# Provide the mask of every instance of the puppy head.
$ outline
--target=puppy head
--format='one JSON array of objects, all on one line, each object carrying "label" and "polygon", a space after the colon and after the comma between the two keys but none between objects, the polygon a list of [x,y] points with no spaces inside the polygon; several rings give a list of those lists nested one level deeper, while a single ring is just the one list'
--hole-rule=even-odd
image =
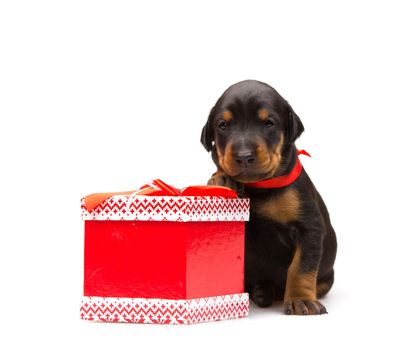
[{"label": "puppy head", "polygon": [[279,94],[276,90],[264,83],[251,80],[247,80],[233,85],[226,90],[212,109],[207,122],[202,130],[201,142],[208,151],[212,151],[213,159],[224,172],[235,180],[241,182],[251,182],[258,181],[272,177],[280,170],[283,149],[294,143],[304,130],[303,124],[291,107]]}]

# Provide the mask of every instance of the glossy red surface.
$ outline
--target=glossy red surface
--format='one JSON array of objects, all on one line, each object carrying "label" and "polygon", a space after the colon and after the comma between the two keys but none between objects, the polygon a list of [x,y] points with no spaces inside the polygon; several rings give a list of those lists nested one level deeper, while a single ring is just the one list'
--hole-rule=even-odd
[{"label": "glossy red surface", "polygon": [[115,221],[85,221],[85,254],[84,295],[88,296],[184,299],[239,293],[243,293],[244,259],[244,222],[185,222]]},{"label": "glossy red surface", "polygon": [[244,222],[209,222],[197,223],[191,222],[186,235],[186,274],[187,298],[193,298],[240,293],[244,292]]}]

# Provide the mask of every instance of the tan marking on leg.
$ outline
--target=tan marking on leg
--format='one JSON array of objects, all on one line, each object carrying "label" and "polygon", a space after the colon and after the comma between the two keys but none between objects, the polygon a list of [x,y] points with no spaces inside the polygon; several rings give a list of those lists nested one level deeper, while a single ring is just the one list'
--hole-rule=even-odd
[{"label": "tan marking on leg", "polygon": [[306,273],[300,273],[301,250],[299,246],[296,249],[292,262],[288,268],[285,293],[284,300],[286,302],[294,300],[315,301],[317,298],[316,286],[317,282],[317,271],[314,271]]}]

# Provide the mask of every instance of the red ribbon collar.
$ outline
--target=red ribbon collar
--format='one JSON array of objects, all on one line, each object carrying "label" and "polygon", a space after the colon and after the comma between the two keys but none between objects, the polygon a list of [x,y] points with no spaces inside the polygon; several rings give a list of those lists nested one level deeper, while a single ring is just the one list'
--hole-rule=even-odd
[{"label": "red ribbon collar", "polygon": [[[255,182],[247,183],[243,184],[247,187],[258,188],[279,188],[288,186],[292,183],[298,178],[301,173],[303,168],[299,158],[297,158],[296,163],[294,167],[291,172],[285,175],[280,176],[266,180]],[[299,155],[305,155],[311,157],[309,153],[304,150],[298,150],[297,153]]]}]

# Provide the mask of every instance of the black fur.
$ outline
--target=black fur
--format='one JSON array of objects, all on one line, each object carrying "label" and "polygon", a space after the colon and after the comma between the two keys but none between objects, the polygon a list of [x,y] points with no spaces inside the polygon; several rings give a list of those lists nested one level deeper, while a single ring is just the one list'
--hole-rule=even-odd
[{"label": "black fur", "polygon": [[[300,273],[317,272],[317,285],[325,284],[326,288],[317,290],[317,297],[321,297],[332,287],[334,276],[333,266],[335,261],[337,246],[335,233],[331,225],[327,209],[320,195],[304,170],[294,183],[284,188],[272,189],[260,189],[247,187],[246,183],[263,180],[267,178],[256,154],[255,148],[261,143],[269,150],[275,149],[281,141],[282,135],[281,161],[275,173],[267,177],[274,177],[289,173],[294,166],[297,158],[297,152],[294,142],[304,130],[303,124],[286,100],[282,98],[276,90],[262,82],[248,80],[236,84],[227,89],[214,106],[202,131],[201,142],[208,151],[212,151],[212,157],[219,171],[210,179],[209,184],[221,184],[236,189],[241,196],[249,197],[251,202],[251,216],[246,228],[245,289],[259,306],[268,306],[276,299],[282,300],[285,296],[287,271],[295,253],[296,245],[301,249]],[[296,220],[284,223],[263,215],[256,209],[261,205],[277,198],[290,189],[297,191],[300,201],[301,213]],[[229,146],[233,149],[227,155],[235,158],[239,154],[250,154],[249,165],[241,166],[239,161],[232,161],[232,167],[223,168],[219,155]],[[308,300],[304,303],[311,313],[323,313],[326,309],[318,302],[311,307],[312,301]],[[269,112],[269,119],[273,124],[264,124],[257,116],[257,111],[265,107]],[[234,121],[225,122],[221,120],[223,111],[230,111]],[[285,312],[291,313],[287,306]],[[295,308],[297,314],[297,304]]]}]

